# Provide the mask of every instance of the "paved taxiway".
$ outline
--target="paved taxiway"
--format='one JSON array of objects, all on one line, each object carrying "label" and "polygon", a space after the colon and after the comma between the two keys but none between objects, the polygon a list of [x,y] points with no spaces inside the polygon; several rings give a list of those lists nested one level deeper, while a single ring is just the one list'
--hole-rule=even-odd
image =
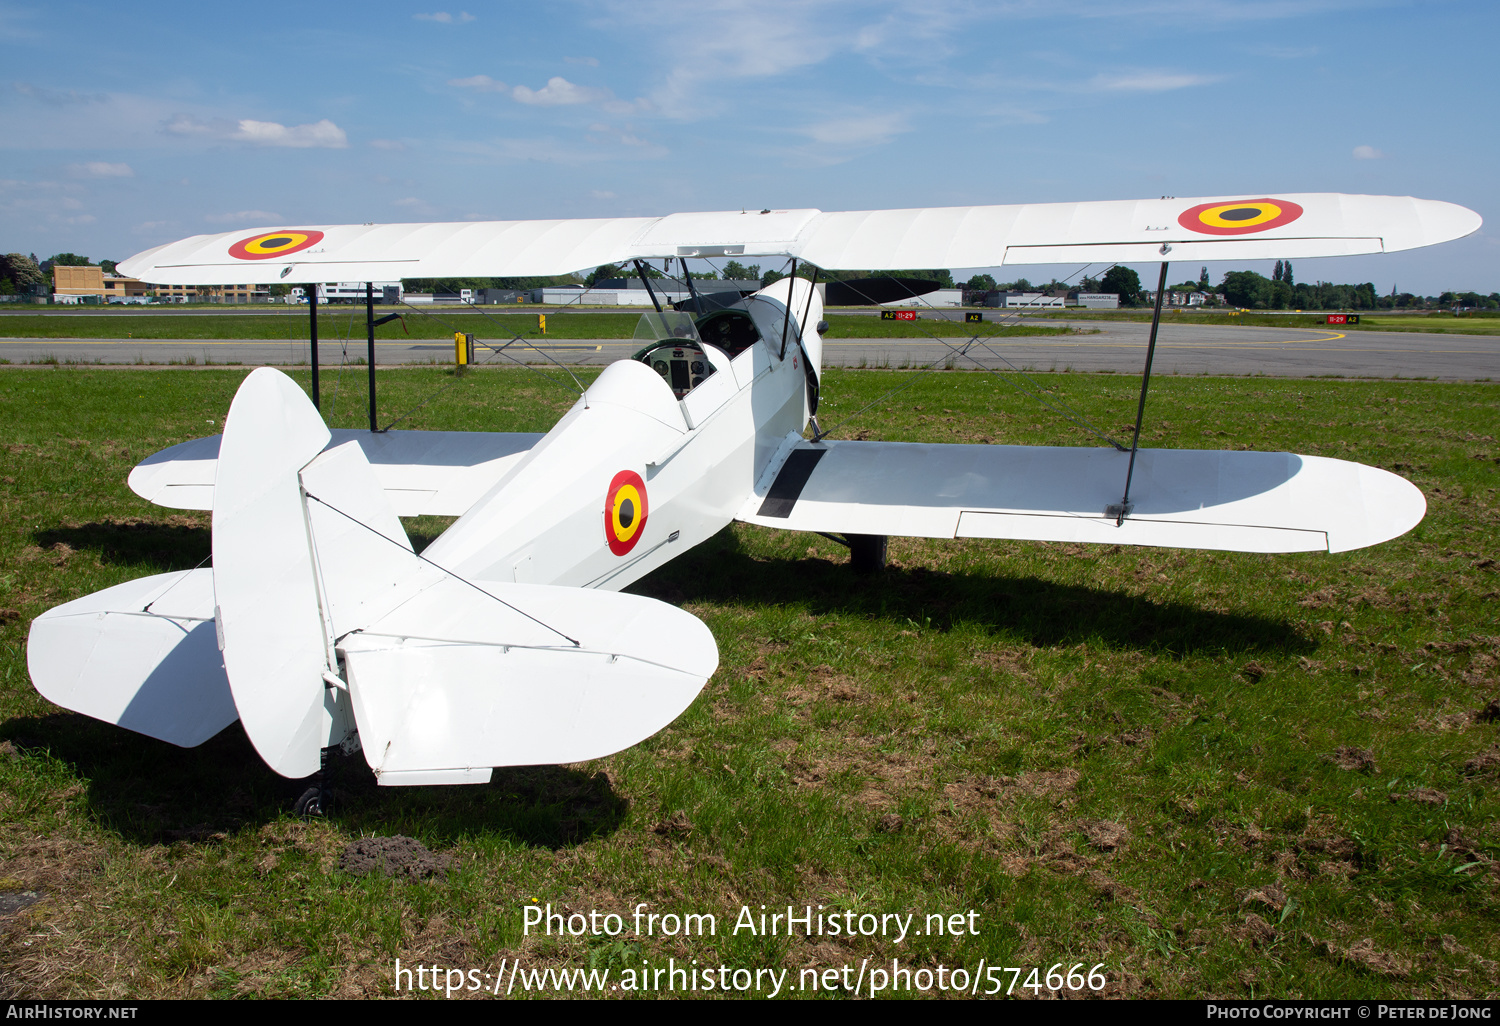
[{"label": "paved taxiway", "polygon": [[[1155,373],[1308,377],[1323,376],[1484,380],[1500,377],[1500,336],[1165,324],[1161,328],[1155,361]],[[1072,325],[1090,334],[983,339],[974,343],[956,331],[962,325],[934,322],[929,325],[938,339],[841,339],[831,334],[825,341],[825,364],[852,367],[916,367],[953,362],[954,367],[1138,374],[1143,366],[1149,323],[1080,321]],[[49,362],[121,364],[306,364],[310,355],[306,340],[172,340],[28,339],[0,338],[0,357],[14,364]],[[630,356],[637,346],[631,341],[556,340],[512,344],[503,356],[481,347],[475,363],[501,365],[512,362],[599,365]],[[376,364],[449,364],[453,347],[442,340],[377,341]],[[344,360],[340,342],[325,340],[320,345],[320,367],[336,367]],[[349,343],[348,359],[363,358],[367,346],[362,339]],[[1048,320],[1041,323],[1060,327],[1068,322]]]}]

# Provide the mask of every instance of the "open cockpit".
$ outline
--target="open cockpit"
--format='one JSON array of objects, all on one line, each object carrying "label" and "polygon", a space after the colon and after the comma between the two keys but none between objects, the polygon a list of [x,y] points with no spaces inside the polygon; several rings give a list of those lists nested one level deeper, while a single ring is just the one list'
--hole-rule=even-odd
[{"label": "open cockpit", "polygon": [[632,358],[648,365],[666,382],[678,399],[682,399],[735,357],[755,344],[762,337],[749,314],[745,310],[719,309],[695,319],[690,313],[678,311],[648,312],[641,317],[634,334],[634,340],[642,346]]}]

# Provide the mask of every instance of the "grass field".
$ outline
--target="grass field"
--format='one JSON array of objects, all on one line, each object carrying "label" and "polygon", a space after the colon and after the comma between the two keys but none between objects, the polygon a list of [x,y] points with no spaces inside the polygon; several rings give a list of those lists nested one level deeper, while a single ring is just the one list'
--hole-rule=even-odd
[{"label": "grass field", "polygon": [[[788,971],[783,995],[844,967],[1004,967],[998,985],[1020,997],[1047,996],[1046,972],[1100,966],[1105,997],[1494,997],[1499,990],[1500,628],[1496,628],[1500,385],[1165,377],[1154,383],[1144,439],[1152,446],[1281,449],[1357,460],[1405,474],[1428,495],[1428,518],[1407,537],[1352,554],[1271,556],[1019,543],[891,540],[891,567],[877,578],[854,577],[840,547],[822,538],[736,525],[633,587],[699,615],[718,638],[721,666],[692,707],[668,729],[627,752],[585,765],[501,770],[483,787],[377,789],[360,756],[335,762],[331,816],[302,822],[287,811],[302,787],[266,770],[236,725],[194,751],[175,748],[53,708],[28,683],[24,644],[29,620],[55,603],[144,574],[194,566],[209,553],[207,516],[149,507],[124,487],[129,468],[160,447],[217,430],[242,372],[0,371],[0,994],[6,997],[357,996],[392,993],[394,962],[475,971],[485,987],[512,968],[609,970],[611,983],[668,964]],[[840,434],[904,440],[1088,445],[1078,431],[985,374],[932,372]],[[382,410],[408,409],[451,382],[413,427],[541,431],[573,400],[569,393],[523,371],[481,371],[456,380],[435,369],[381,373]],[[960,916],[959,935],[812,937],[733,932],[741,908],[839,913]],[[444,878],[356,876],[339,867],[351,841],[410,835],[449,862]],[[1135,382],[1115,375],[1041,375],[1052,396],[1117,434],[1132,420]],[[523,935],[523,907],[550,903],[555,911],[623,915],[619,936]],[[891,373],[829,369],[824,391],[829,424],[905,379]],[[714,936],[635,936],[630,915],[640,902],[652,913],[717,915]],[[335,426],[359,426],[365,414],[355,387],[330,415]],[[444,524],[408,522],[420,543]]]},{"label": "grass field", "polygon": [[[1440,312],[1405,314],[1373,314],[1361,312],[1358,324],[1328,325],[1324,313],[1266,313],[1217,311],[1203,308],[1187,310],[1179,308],[1163,311],[1164,323],[1260,326],[1296,328],[1331,328],[1341,331],[1362,331],[1491,335],[1500,334],[1500,313],[1487,311],[1457,316]],[[1027,314],[1028,318],[1065,318],[1071,320],[1117,320],[1151,322],[1151,308],[1112,311],[1069,310],[1063,313]]]},{"label": "grass field", "polygon": [[[40,314],[0,313],[0,337],[17,338],[245,339],[288,340],[307,339],[308,319],[305,307],[278,314],[209,312],[93,313],[64,310]],[[478,313],[443,308],[432,312],[401,310],[405,318],[376,328],[377,340],[452,338],[453,332],[471,332],[481,339],[536,338],[546,337],[611,340],[631,338],[641,316],[639,312],[546,311],[547,334],[541,332],[537,313]],[[827,318],[838,337],[869,338],[929,337],[935,329],[936,318],[929,312],[921,322],[886,321],[876,317],[833,314]],[[322,309],[320,316],[320,340],[366,339],[364,307],[340,306]],[[999,337],[1077,333],[1072,328],[1041,325],[992,324],[964,325],[959,311],[948,313],[960,333]],[[381,307],[376,314],[383,317],[391,309]]]}]

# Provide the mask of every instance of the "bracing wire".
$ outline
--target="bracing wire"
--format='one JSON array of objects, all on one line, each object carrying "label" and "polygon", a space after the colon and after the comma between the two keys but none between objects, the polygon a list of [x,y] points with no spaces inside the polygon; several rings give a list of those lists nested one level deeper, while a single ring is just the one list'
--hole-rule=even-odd
[{"label": "bracing wire", "polygon": [[[1027,374],[981,339],[987,337],[977,334],[961,347],[957,347],[933,333],[923,329],[930,339],[950,350],[919,369],[915,377],[838,421],[833,427],[819,432],[819,438],[826,437],[864,412],[904,390],[919,377],[931,370],[941,361],[961,357],[974,363],[977,368],[991,373],[1018,391],[1035,399],[1048,409],[1110,445],[1118,451],[1129,451],[1124,446],[1074,413],[1048,402],[1039,383],[1033,382],[1035,389],[1023,388],[994,368],[986,366],[969,351],[976,344],[1006,364],[1017,377],[1031,381]],[[1018,313],[1014,320],[996,322],[996,326],[1002,328],[1021,323]],[[1087,270],[1090,264],[1086,264],[1061,281],[1066,284],[1073,278]],[[925,302],[926,309],[939,314],[947,313]],[[854,287],[844,283],[863,298],[870,299]],[[946,316],[939,319],[952,323]]]},{"label": "bracing wire", "polygon": [[[478,339],[474,340],[492,353],[480,366],[484,366],[502,356],[522,367],[533,371],[566,388],[567,384],[557,377],[531,364],[515,358],[505,351],[517,341],[525,344],[526,340],[519,334],[513,333],[511,339],[500,346],[495,346]],[[386,431],[407,420],[431,403],[457,382],[456,377],[438,388],[426,399],[390,422],[381,431]],[[569,375],[573,382],[572,390],[583,396],[586,389],[569,368],[553,359],[543,348],[533,346],[533,351],[537,352]],[[433,312],[422,310],[403,301],[402,305],[418,314],[431,317],[452,330],[456,327],[452,322]],[[472,303],[468,305],[485,317],[494,318],[479,305]],[[553,312],[558,313],[571,303]]]},{"label": "bracing wire", "polygon": [[316,502],[397,548],[495,601],[571,643],[576,648],[582,647],[580,642],[563,632],[499,597],[443,566],[415,552],[379,531],[322,499],[310,493],[304,492],[308,499]]}]

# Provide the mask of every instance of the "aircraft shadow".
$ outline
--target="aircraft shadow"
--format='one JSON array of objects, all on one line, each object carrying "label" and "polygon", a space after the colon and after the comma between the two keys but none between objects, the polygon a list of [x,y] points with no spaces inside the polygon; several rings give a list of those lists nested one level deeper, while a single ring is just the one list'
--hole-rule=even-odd
[{"label": "aircraft shadow", "polygon": [[51,527],[33,531],[33,544],[49,549],[60,543],[74,550],[92,552],[105,565],[145,567],[156,573],[195,568],[210,554],[210,529],[206,526],[123,520],[118,522],[96,522],[79,525]]},{"label": "aircraft shadow", "polygon": [[1207,610],[1185,602],[1152,598],[1114,590],[1060,583],[1033,576],[1005,576],[890,566],[876,575],[857,575],[848,563],[819,558],[761,559],[745,553],[733,531],[727,530],[633,585],[629,590],[676,604],[696,601],[805,606],[812,615],[839,613],[889,621],[895,627],[906,627],[910,621],[944,631],[959,623],[978,624],[991,632],[1039,647],[1065,646],[1085,641],[1176,656],[1204,652],[1305,654],[1317,648],[1288,622],[1259,615]]},{"label": "aircraft shadow", "polygon": [[[242,831],[255,830],[288,814],[310,781],[288,780],[272,772],[255,752],[238,722],[197,748],[185,749],[74,713],[60,712],[36,717],[17,717],[0,724],[0,737],[24,752],[42,750],[73,767],[86,786],[86,801],[94,818],[128,842],[144,846],[176,843],[213,844]],[[324,818],[352,836],[409,834],[436,849],[478,832],[505,837],[532,847],[561,849],[616,831],[630,808],[604,773],[549,766],[496,769],[489,785],[380,788],[360,753],[331,757],[326,773],[333,806]]]}]

